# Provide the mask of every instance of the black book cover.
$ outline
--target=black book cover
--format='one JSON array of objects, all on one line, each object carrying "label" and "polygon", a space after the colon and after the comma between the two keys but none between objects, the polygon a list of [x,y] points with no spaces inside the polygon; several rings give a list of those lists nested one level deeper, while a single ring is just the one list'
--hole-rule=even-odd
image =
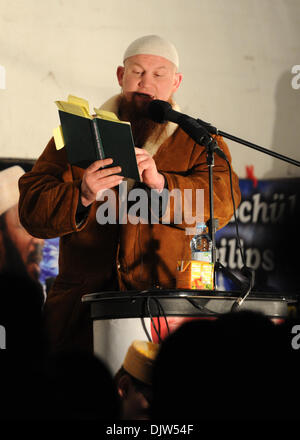
[{"label": "black book cover", "polygon": [[114,163],[110,166],[119,166],[123,169],[120,174],[125,177],[131,178],[139,182],[140,180],[134,149],[134,143],[130,125],[98,118],[90,119],[59,110],[59,114],[69,163],[85,169],[92,163],[99,159],[112,158]]}]

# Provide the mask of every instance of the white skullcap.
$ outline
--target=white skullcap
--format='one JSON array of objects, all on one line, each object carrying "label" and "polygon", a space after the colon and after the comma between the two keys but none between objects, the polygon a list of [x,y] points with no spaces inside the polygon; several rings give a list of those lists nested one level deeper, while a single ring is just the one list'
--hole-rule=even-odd
[{"label": "white skullcap", "polygon": [[8,168],[1,171],[0,174],[0,216],[9,209],[18,203],[19,199],[19,195],[18,180],[25,172],[20,166],[13,166]]},{"label": "white skullcap", "polygon": [[179,66],[179,59],[177,51],[174,45],[170,42],[159,36],[155,35],[149,35],[137,39],[131,43],[127,49],[124,54],[123,61],[132,56],[142,54],[156,55],[157,56],[163,57],[170,61],[178,68]]}]

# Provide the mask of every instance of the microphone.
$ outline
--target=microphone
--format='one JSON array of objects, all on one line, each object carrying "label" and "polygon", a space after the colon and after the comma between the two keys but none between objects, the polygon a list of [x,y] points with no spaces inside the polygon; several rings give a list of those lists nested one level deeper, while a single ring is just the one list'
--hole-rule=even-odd
[{"label": "microphone", "polygon": [[163,123],[169,121],[176,123],[197,143],[206,147],[213,145],[213,150],[221,157],[225,160],[228,160],[225,154],[221,148],[219,148],[216,142],[211,136],[208,132],[197,120],[187,115],[174,110],[173,109],[170,103],[160,100],[154,100],[149,103],[148,109],[148,114],[150,118],[155,122],[159,123]]}]

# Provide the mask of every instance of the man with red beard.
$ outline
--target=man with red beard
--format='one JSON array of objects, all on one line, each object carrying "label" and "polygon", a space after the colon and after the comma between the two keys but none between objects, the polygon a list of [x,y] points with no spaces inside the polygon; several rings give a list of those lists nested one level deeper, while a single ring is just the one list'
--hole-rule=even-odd
[{"label": "man with red beard", "polygon": [[[185,234],[187,223],[174,224],[174,206],[168,203],[167,210],[170,217],[169,223],[145,224],[141,222],[122,224],[97,224],[96,212],[101,202],[96,201],[98,192],[112,188],[118,195],[118,185],[123,181],[122,170],[117,166],[102,168],[113,163],[111,159],[97,160],[85,170],[68,164],[65,149],[57,150],[52,138],[32,170],[20,179],[20,199],[19,208],[21,221],[31,234],[45,238],[60,237],[59,273],[48,295],[45,307],[45,321],[52,346],[56,349],[69,348],[92,348],[92,330],[88,306],[81,302],[82,295],[98,291],[118,290],[140,290],[153,287],[174,288],[176,281],[176,265],[178,260],[190,257],[190,236]],[[101,108],[115,113],[121,119],[131,122],[139,172],[145,189],[160,192],[165,188],[171,190],[204,189],[204,221],[209,219],[208,176],[205,148],[198,145],[174,123],[156,124],[147,117],[148,103],[155,99],[169,101],[174,109],[178,108],[172,99],[182,80],[182,74],[178,72],[178,54],[173,44],[155,34],[136,39],[126,50],[123,59],[124,65],[117,68],[117,78],[122,90],[120,94],[111,98]],[[230,219],[233,213],[227,164],[221,158],[215,157],[214,184],[215,217],[219,219],[219,227],[223,227]],[[237,175],[233,172],[233,189],[236,205],[241,201]],[[230,160],[230,154],[227,146],[221,137],[216,137],[218,144]]]}]

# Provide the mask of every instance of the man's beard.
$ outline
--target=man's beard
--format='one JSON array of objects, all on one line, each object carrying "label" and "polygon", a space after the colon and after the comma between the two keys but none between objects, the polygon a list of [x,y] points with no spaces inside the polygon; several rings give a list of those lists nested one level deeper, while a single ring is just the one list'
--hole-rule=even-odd
[{"label": "man's beard", "polygon": [[143,147],[150,138],[153,143],[157,142],[164,132],[165,132],[167,123],[160,124],[151,120],[148,115],[148,106],[151,100],[147,99],[147,95],[145,95],[145,100],[139,101],[135,98],[140,94],[136,92],[132,92],[132,98],[129,102],[124,95],[121,95],[119,106],[119,115],[120,119],[130,122],[135,146],[139,147]]}]

